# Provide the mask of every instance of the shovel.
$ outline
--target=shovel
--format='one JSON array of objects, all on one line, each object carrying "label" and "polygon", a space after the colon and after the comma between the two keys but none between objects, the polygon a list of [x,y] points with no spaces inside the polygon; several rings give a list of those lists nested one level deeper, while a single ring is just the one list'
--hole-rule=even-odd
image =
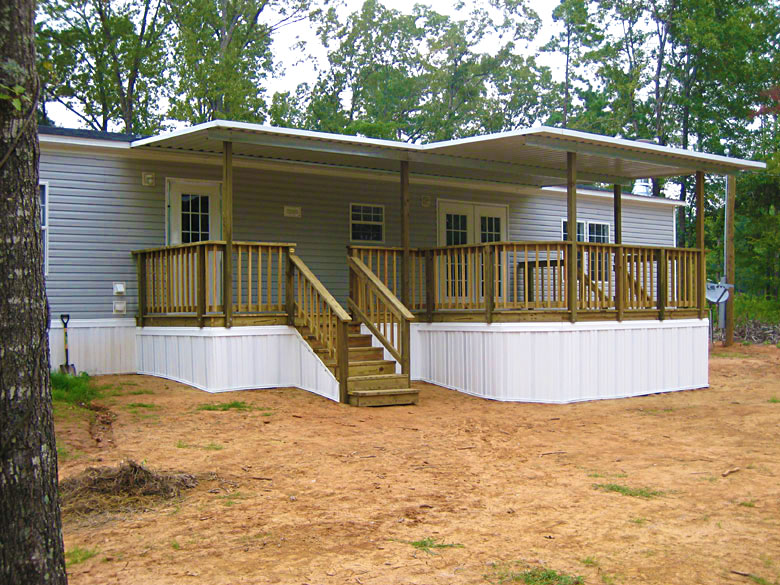
[{"label": "shovel", "polygon": [[77,375],[75,365],[69,363],[68,337],[67,326],[70,319],[70,314],[61,314],[60,317],[64,327],[64,341],[65,359],[65,363],[60,365],[60,372],[64,374]]}]

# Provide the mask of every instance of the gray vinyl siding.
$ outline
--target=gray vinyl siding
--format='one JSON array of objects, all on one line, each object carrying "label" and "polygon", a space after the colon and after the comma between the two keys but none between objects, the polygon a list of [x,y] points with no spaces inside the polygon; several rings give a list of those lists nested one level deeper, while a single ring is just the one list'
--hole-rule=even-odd
[{"label": "gray vinyl siding", "polygon": [[[107,156],[44,151],[41,156],[40,177],[49,184],[49,268],[47,288],[53,319],[66,312],[74,318],[108,318],[117,316],[112,313],[112,282],[121,280],[127,284],[127,317],[136,315],[136,272],[130,251],[165,244],[165,178],[221,180],[220,166]],[[346,247],[349,243],[349,203],[372,203],[385,205],[385,246],[400,246],[400,218],[399,187],[397,181],[350,178],[319,174],[273,172],[239,167],[234,170],[234,240],[296,242],[298,254],[340,301],[347,295]],[[411,190],[411,243],[413,247],[437,246],[436,200],[444,199],[509,205],[508,237],[512,240],[557,240],[561,238],[561,219],[566,216],[565,196],[557,194],[524,195],[412,183]],[[624,242],[642,245],[673,245],[673,207],[624,202]],[[581,220],[610,223],[610,239],[614,240],[611,199],[579,198],[578,213]],[[302,218],[284,218],[283,205],[302,206]],[[155,172],[156,186],[141,186],[141,172]],[[423,197],[431,201],[428,207],[422,207]]]}]

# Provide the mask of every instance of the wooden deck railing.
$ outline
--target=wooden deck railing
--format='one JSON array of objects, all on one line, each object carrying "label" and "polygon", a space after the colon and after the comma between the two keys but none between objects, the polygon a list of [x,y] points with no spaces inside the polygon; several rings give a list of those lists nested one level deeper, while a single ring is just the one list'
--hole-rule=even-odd
[{"label": "wooden deck railing", "polygon": [[326,361],[331,358],[335,363],[340,389],[340,401],[344,403],[348,402],[348,327],[351,317],[313,273],[298,256],[291,252],[289,256],[289,263],[287,273],[287,310],[291,324],[298,322],[306,326],[324,350]]},{"label": "wooden deck railing", "polygon": [[415,319],[413,315],[381,280],[359,257],[348,257],[349,271],[349,290],[348,307],[383,345],[387,350],[401,365],[402,373],[410,375],[410,322]]},{"label": "wooden deck railing", "polygon": [[233,242],[232,249],[233,280],[228,291],[223,278],[225,255],[225,243],[221,241],[205,241],[196,243],[153,248],[133,252],[137,265],[139,296],[139,320],[142,325],[145,319],[163,316],[177,316],[182,323],[189,323],[188,319],[195,319],[200,326],[207,320],[225,316],[225,298],[230,301],[233,315],[244,316],[280,315],[285,311],[285,281],[286,259],[295,244],[279,243]]},{"label": "wooden deck railing", "polygon": [[[571,256],[571,244],[563,241],[529,241],[525,242],[502,242],[411,250],[410,287],[407,305],[411,310],[425,313],[429,321],[436,314],[442,317],[455,313],[484,313],[487,321],[492,321],[495,314],[522,311],[537,312],[570,314],[566,269]],[[699,309],[698,268],[702,255],[701,250],[579,242],[576,248],[577,276],[575,309],[586,316],[600,313],[606,318],[622,318],[631,314],[666,318],[672,311]],[[350,255],[362,260],[391,291],[400,296],[402,248],[350,247]]]}]

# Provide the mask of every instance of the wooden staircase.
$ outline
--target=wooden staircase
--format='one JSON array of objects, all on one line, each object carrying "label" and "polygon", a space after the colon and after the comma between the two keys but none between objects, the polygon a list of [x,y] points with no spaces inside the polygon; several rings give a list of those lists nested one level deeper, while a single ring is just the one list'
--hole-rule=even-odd
[{"label": "wooden staircase", "polygon": [[[396,373],[397,361],[384,359],[384,348],[372,346],[372,335],[361,333],[359,324],[352,323],[348,324],[348,403],[355,406],[382,406],[418,404],[418,391],[410,386],[409,375]],[[329,356],[328,350],[316,337],[308,327],[298,326],[298,330],[323,363],[339,378],[338,366],[336,360]]]}]

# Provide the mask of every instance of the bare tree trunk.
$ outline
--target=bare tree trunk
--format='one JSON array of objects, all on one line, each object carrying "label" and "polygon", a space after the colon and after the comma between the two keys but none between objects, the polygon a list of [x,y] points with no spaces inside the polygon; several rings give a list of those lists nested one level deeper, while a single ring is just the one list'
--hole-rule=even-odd
[{"label": "bare tree trunk", "polygon": [[3,0],[0,10],[0,62],[7,65],[0,69],[0,82],[7,87],[22,86],[25,92],[19,109],[8,99],[0,99],[0,289],[0,584],[66,584],[66,578],[57,486],[57,460],[52,417],[48,349],[48,312],[43,275],[38,182],[38,147],[36,118],[38,82],[35,66],[34,31],[34,0]]}]

